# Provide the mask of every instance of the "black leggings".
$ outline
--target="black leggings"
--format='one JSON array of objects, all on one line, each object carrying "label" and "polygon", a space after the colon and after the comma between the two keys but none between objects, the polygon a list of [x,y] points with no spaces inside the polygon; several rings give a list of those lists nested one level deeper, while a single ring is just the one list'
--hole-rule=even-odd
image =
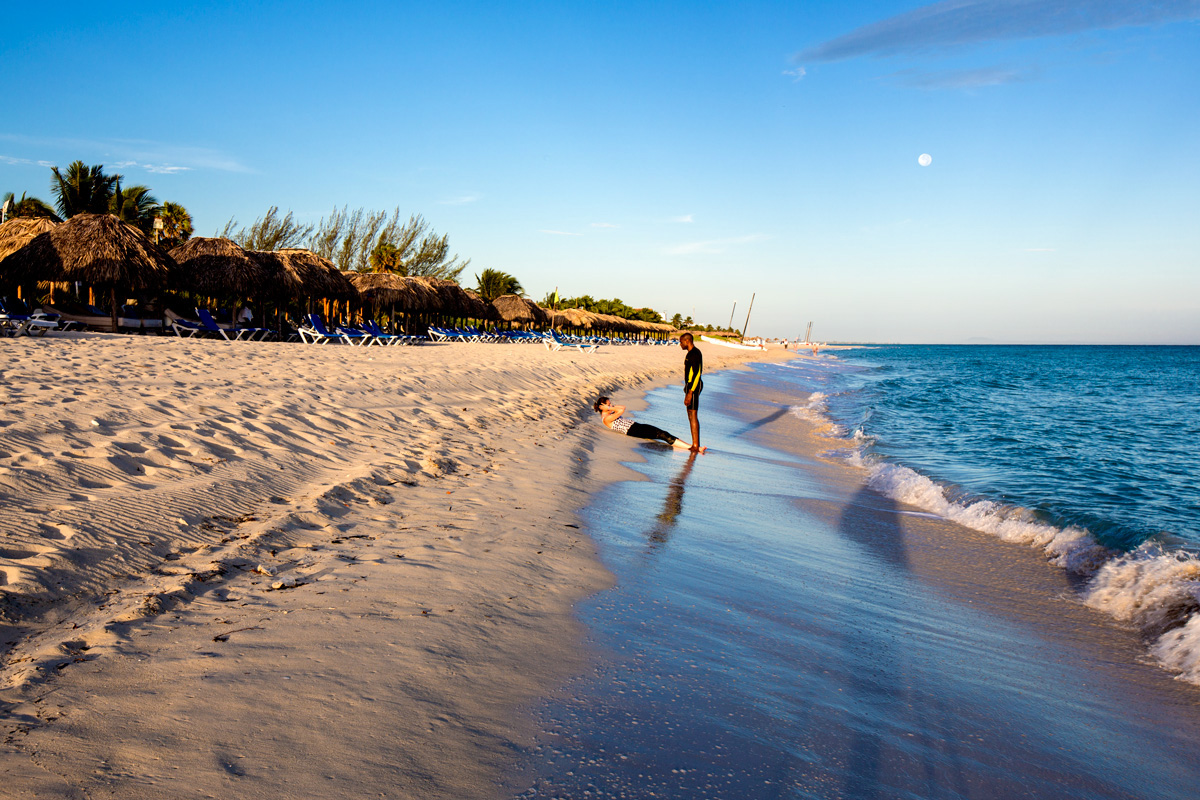
[{"label": "black leggings", "polygon": [[672,446],[677,440],[674,436],[654,426],[637,422],[633,422],[628,431],[627,435],[629,436],[651,440],[660,440]]}]

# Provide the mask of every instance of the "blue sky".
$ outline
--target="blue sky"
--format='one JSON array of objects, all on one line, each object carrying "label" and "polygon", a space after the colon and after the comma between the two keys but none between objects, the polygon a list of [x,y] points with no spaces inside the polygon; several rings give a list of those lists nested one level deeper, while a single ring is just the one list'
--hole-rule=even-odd
[{"label": "blue sky", "polygon": [[232,217],[246,224],[275,204],[313,222],[337,204],[422,213],[472,265],[510,271],[536,299],[549,291],[610,297],[723,325],[736,301],[738,326],[756,292],[750,334],[793,336],[811,320],[824,340],[931,342],[999,341],[1200,343],[1200,2],[952,0],[939,3],[558,3],[325,4],[254,2],[180,9],[165,4],[118,10],[98,4],[6,8],[0,43],[4,100],[0,126],[0,190],[49,197],[49,164],[99,163],[190,209],[200,233],[210,235]]}]

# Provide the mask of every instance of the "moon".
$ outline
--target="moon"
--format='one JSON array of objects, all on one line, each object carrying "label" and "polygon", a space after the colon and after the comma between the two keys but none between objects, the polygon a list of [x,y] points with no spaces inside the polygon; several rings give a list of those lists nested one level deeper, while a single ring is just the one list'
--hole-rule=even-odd
[{"label": "moon", "polygon": [[925,167],[929,166],[932,162],[932,158],[929,154],[925,153],[920,155],[918,159],[919,166]]}]

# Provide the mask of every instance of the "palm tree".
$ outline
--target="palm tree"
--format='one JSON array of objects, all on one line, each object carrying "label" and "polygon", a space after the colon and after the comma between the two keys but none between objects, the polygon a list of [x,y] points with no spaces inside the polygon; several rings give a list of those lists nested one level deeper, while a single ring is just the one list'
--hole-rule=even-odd
[{"label": "palm tree", "polygon": [[489,302],[505,294],[515,294],[523,297],[524,290],[517,278],[505,272],[488,268],[476,275],[477,283],[477,292],[484,301]]},{"label": "palm tree", "polygon": [[159,214],[163,221],[163,225],[160,242],[164,249],[170,250],[188,240],[193,233],[193,223],[190,213],[182,205],[170,202],[163,202]]},{"label": "palm tree", "polygon": [[23,193],[20,199],[16,199],[15,194],[9,191],[0,201],[0,206],[11,201],[13,205],[8,217],[48,217],[61,222],[59,217],[54,213],[54,209],[37,197],[30,197]]},{"label": "palm tree", "polygon": [[110,212],[119,219],[135,226],[147,234],[151,233],[154,219],[161,209],[157,199],[152,196],[148,187],[136,185],[125,188],[120,187],[120,176],[114,176],[116,180],[113,193],[110,200]]},{"label": "palm tree", "polygon": [[104,176],[102,165],[87,166],[79,159],[68,166],[65,176],[60,172],[58,167],[52,167],[53,177],[51,188],[59,214],[64,218],[69,218],[79,213],[108,213],[115,185],[121,176]]}]

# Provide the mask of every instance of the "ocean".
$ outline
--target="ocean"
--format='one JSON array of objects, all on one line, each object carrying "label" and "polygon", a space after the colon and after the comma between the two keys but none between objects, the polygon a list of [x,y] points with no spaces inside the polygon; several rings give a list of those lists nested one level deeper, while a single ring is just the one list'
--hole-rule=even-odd
[{"label": "ocean", "polygon": [[848,443],[850,458],[871,470],[869,485],[895,499],[1006,539],[1041,547],[1053,563],[1084,578],[1083,601],[1145,631],[1157,659],[1189,680],[1200,684],[1200,446],[1200,347],[1082,346],[891,346],[842,351],[837,358],[791,362],[778,370],[813,396],[794,412],[829,419]]},{"label": "ocean", "polygon": [[[1200,695],[1186,662],[1195,604],[1195,495],[1186,489],[1196,456],[1185,449],[1196,420],[1196,352],[1188,349],[879,347],[707,375],[701,415],[706,455],[695,457],[651,443],[631,443],[629,464],[644,478],[608,485],[580,516],[615,579],[614,587],[578,604],[594,666],[532,712],[540,732],[513,775],[506,794],[522,798],[1192,798],[1200,775]],[[678,434],[687,432],[677,386],[653,391],[638,418]],[[817,454],[799,445],[815,426],[826,431]]]}]

